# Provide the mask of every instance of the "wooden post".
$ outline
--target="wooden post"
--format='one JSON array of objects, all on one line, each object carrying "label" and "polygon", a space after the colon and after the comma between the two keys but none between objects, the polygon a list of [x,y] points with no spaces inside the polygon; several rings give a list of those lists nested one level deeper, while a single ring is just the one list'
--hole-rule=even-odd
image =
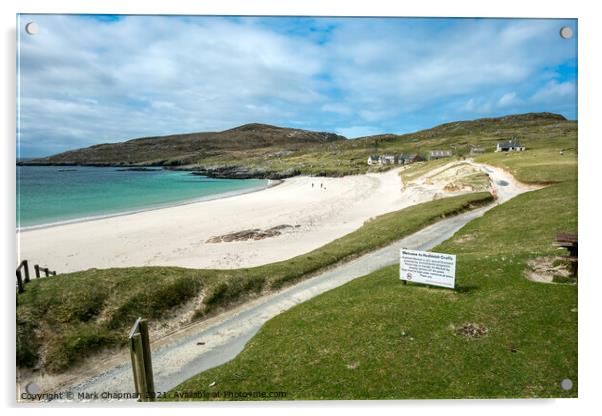
[{"label": "wooden post", "polygon": [[133,335],[129,334],[131,335],[128,338],[128,343],[130,350],[133,377],[134,385],[136,393],[139,393],[140,390],[138,372],[136,367],[137,365],[137,359]]},{"label": "wooden post", "polygon": [[154,401],[155,399],[154,377],[153,376],[152,362],[150,344],[148,328],[148,324],[146,320],[142,319],[139,323],[139,330],[141,337],[143,353],[143,357],[145,372],[146,384],[149,401]]},{"label": "wooden post", "polygon": [[30,281],[30,277],[28,264],[28,260],[23,260],[21,264],[23,266],[25,273],[25,280],[24,278],[25,283],[28,283]]},{"label": "wooden post", "polygon": [[50,276],[50,272],[48,268],[47,267],[43,269],[45,276],[46,277]]},{"label": "wooden post", "polygon": [[155,394],[150,345],[148,331],[148,325],[146,320],[138,318],[132,328],[129,335],[129,340],[133,374],[135,387],[136,391],[139,395],[139,401],[155,401]]},{"label": "wooden post", "polygon": [[147,401],[149,396],[148,393],[148,389],[146,383],[146,378],[144,364],[143,353],[142,338],[140,333],[136,333],[131,338],[131,346],[133,359],[132,362],[136,390],[139,395],[138,401]]},{"label": "wooden post", "polygon": [[34,267],[36,278],[40,278],[40,268],[38,264],[35,264]]},{"label": "wooden post", "polygon": [[18,293],[23,293],[24,291],[24,287],[20,270],[17,269],[16,272],[17,283],[18,289]]}]

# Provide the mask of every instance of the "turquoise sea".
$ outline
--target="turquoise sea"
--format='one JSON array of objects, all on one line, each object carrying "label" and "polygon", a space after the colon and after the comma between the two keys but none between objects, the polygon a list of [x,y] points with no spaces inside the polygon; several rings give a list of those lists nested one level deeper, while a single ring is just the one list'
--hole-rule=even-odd
[{"label": "turquoise sea", "polygon": [[17,227],[21,228],[123,213],[177,204],[202,199],[214,198],[226,193],[243,192],[265,187],[268,181],[257,179],[240,180],[236,179],[214,179],[202,176],[193,175],[189,172],[161,170],[145,171],[127,171],[122,168],[34,166],[17,166]]}]

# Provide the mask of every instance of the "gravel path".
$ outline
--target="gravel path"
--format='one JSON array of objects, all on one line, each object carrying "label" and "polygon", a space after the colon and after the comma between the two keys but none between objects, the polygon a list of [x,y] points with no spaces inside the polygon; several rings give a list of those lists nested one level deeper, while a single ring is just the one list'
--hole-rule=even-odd
[{"label": "gravel path", "polygon": [[[449,238],[471,220],[481,216],[496,204],[490,205],[440,221],[388,246],[370,253],[275,293],[261,297],[211,319],[188,327],[152,345],[155,386],[157,391],[166,391],[198,373],[222,364],[230,360],[240,353],[246,344],[266,321],[298,304],[355,279],[387,266],[398,263],[400,248],[429,250]],[[90,378],[84,380],[64,390],[73,392],[77,398],[77,393],[125,392],[133,392],[132,374],[129,360],[125,359],[122,363]],[[534,188],[520,184],[510,175],[501,169],[472,163],[489,174],[496,187],[500,203]]]}]

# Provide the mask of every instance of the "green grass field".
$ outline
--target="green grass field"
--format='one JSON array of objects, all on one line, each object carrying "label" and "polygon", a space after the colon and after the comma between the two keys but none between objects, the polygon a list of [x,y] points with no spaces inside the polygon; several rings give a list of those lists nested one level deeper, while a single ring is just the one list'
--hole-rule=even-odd
[{"label": "green grass field", "polygon": [[[174,389],[171,393],[207,391],[286,391],[286,399],[411,399],[577,397],[577,286],[573,284],[546,284],[529,281],[523,276],[526,260],[558,253],[552,245],[556,231],[577,232],[577,164],[575,153],[560,155],[555,147],[511,155],[497,154],[484,155],[478,159],[510,169],[523,181],[555,183],[551,186],[521,195],[488,211],[484,216],[471,222],[450,239],[432,250],[457,254],[456,290],[439,289],[415,284],[401,285],[397,266],[388,267],[307,301],[267,322],[234,360],[190,379]],[[468,323],[487,330],[481,338],[469,339],[457,332]],[[561,390],[560,383],[565,377],[575,382],[572,391]],[[560,146],[577,148],[575,141]]]},{"label": "green grass field", "polygon": [[[577,121],[560,120],[555,117],[541,113],[542,114],[530,114],[493,119],[466,121],[446,124],[418,132],[400,135],[392,134],[374,136],[352,140],[325,144],[316,149],[292,154],[272,160],[254,160],[248,162],[257,165],[269,165],[272,170],[294,169],[303,174],[339,176],[346,174],[364,173],[369,170],[377,170],[390,169],[393,165],[368,169],[367,161],[368,155],[377,154],[417,153],[426,156],[430,150],[452,150],[455,156],[463,156],[470,157],[471,146],[481,147],[487,152],[483,157],[495,156],[494,150],[498,141],[507,140],[515,135],[528,151],[542,152],[534,157],[547,156],[548,151],[553,154],[563,149],[572,149],[573,155],[576,149]],[[562,173],[555,176],[563,178]],[[541,177],[533,180],[542,181]]]},{"label": "green grass field", "polygon": [[532,149],[524,152],[512,153],[492,153],[475,158],[475,161],[499,166],[504,168],[520,179],[525,182],[546,184],[574,180],[577,175],[577,155],[575,149],[563,151],[561,156],[562,144],[556,144],[556,146],[543,149]]},{"label": "green grass field", "polygon": [[577,122],[560,118],[556,115],[545,113],[531,113],[491,119],[485,119],[455,122],[408,134],[387,134],[327,143],[316,146],[269,156],[262,152],[256,155],[253,151],[237,154],[225,153],[206,157],[198,160],[198,165],[242,165],[250,168],[275,172],[295,172],[304,175],[341,176],[392,169],[395,165],[376,166],[368,167],[367,158],[371,155],[413,153],[425,156],[432,150],[451,150],[455,156],[470,156],[470,150],[474,145],[483,148],[488,156],[494,152],[497,142],[509,139],[515,135],[528,150],[549,149],[575,149],[575,142],[577,135]]},{"label": "green grass field", "polygon": [[61,372],[93,353],[105,348],[124,345],[127,330],[139,315],[159,323],[173,309],[203,294],[202,304],[195,312],[194,319],[200,319],[260,293],[281,287],[307,277],[320,270],[395,241],[445,217],[491,202],[490,193],[475,193],[430,202],[383,215],[367,222],[359,229],[318,249],[288,260],[252,268],[231,270],[198,270],[170,267],[125,268],[98,270],[94,269],[36,280],[26,285],[26,292],[17,296],[17,365],[24,367],[34,367],[41,355],[44,368],[51,372]]},{"label": "green grass field", "polygon": [[[506,168],[523,181],[554,185],[519,197],[488,212],[486,216],[469,224],[452,239],[435,250],[458,253],[458,288],[455,292],[412,285],[400,287],[396,268],[387,268],[311,300],[267,323],[236,360],[195,377],[178,389],[205,390],[213,380],[219,389],[273,389],[289,392],[287,398],[533,397],[576,396],[576,388],[569,392],[558,391],[558,377],[576,378],[576,286],[535,284],[521,277],[526,260],[554,253],[551,244],[555,231],[576,231],[577,122],[523,116],[502,121],[454,123],[402,136],[388,135],[326,145],[317,153],[293,154],[260,162],[277,170],[298,166],[300,173],[338,175],[365,172],[368,153],[420,152],[453,147],[458,155],[477,144],[489,151],[475,160]],[[300,257],[259,267],[235,270],[197,270],[169,267],[129,268],[85,271],[32,281],[17,299],[17,366],[32,367],[41,362],[42,369],[54,373],[65,371],[101,349],[123,346],[128,328],[139,315],[158,323],[177,308],[202,297],[193,319],[202,319],[258,295],[305,278],[322,269],[383,246],[440,219],[491,201],[488,193],[477,193],[422,204],[374,219],[355,232]],[[517,134],[528,151],[514,154],[492,153],[496,141]],[[469,341],[455,335],[456,328],[470,322],[481,324],[490,330],[485,338]],[[419,174],[449,161],[445,159],[411,167],[405,174]]]}]

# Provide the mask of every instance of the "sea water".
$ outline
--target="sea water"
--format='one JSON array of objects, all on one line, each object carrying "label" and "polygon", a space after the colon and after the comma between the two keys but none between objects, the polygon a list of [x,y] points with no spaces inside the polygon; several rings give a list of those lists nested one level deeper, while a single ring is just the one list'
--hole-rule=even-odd
[{"label": "sea water", "polygon": [[196,200],[215,198],[229,194],[259,189],[267,185],[268,180],[252,179],[216,179],[195,175],[185,171],[173,171],[158,169],[150,171],[134,171],[111,167],[17,166],[17,191],[16,200],[17,228],[24,228],[131,212],[173,205]]}]

